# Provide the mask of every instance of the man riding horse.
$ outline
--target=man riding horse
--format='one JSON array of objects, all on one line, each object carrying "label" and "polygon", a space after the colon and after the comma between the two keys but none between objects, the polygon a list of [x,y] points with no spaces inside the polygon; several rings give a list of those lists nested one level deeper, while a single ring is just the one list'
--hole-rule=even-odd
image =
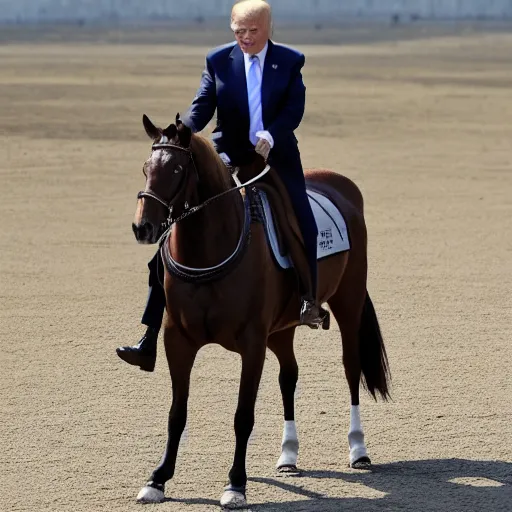
[{"label": "man riding horse", "polygon": [[[203,130],[217,110],[217,123],[212,138],[217,151],[228,165],[241,166],[249,164],[257,152],[275,169],[287,190],[301,230],[311,275],[311,285],[301,298],[300,323],[314,328],[323,323],[326,313],[317,301],[317,227],[307,195],[304,175],[294,130],[300,125],[305,109],[305,88],[301,72],[305,59],[303,53],[270,41],[272,26],[270,6],[264,0],[243,0],[233,7],[230,24],[237,41],[214,49],[208,54],[199,89],[189,109],[181,120],[194,133]],[[151,372],[155,365],[157,340],[166,304],[165,295],[161,282],[163,278],[163,266],[158,253],[149,264],[149,295],[142,321],[149,328],[136,346],[117,348],[117,354],[125,361]]]}]

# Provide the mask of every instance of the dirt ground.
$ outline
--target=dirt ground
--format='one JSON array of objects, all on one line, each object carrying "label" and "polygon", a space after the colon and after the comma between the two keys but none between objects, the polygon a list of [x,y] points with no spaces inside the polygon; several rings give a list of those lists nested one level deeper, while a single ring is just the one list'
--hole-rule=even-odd
[{"label": "dirt ground", "polygon": [[[456,36],[433,34],[429,37],[342,45],[298,44],[307,55],[305,79],[308,88],[307,113],[298,134],[304,165],[332,168],[354,179],[364,193],[369,234],[370,290],[381,323],[393,374],[393,401],[386,404],[362,397],[362,416],[374,469],[370,473],[348,470],[349,395],[342,368],[339,329],[318,333],[300,328],[296,341],[300,372],[297,407],[302,479],[277,478],[273,469],[279,454],[282,414],[275,358],[268,356],[258,400],[256,422],[248,453],[249,498],[253,511],[512,511],[512,358],[510,347],[512,332],[512,33],[458,31]],[[155,248],[136,245],[130,226],[138,192],[143,186],[141,167],[151,148],[140,123],[143,112],[163,126],[188,106],[198,84],[207,47],[163,44],[39,43],[35,41],[0,45],[0,207],[2,242],[0,246],[0,445],[0,511],[139,511],[134,498],[161,457],[166,437],[166,420],[171,398],[170,379],[161,353],[155,374],[146,374],[119,361],[114,347],[135,342],[142,332],[139,320],[146,297],[147,263]],[[234,451],[233,421],[240,368],[238,357],[212,345],[202,351],[194,369],[187,430],[183,440],[175,478],[167,487],[168,501],[149,510],[170,511],[216,511]]]}]

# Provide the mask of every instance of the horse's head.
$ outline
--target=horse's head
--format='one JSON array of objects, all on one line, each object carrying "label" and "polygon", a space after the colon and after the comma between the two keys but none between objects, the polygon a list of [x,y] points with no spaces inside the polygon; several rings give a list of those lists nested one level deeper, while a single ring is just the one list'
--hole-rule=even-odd
[{"label": "horse's head", "polygon": [[176,124],[172,124],[165,129],[161,129],[155,126],[145,114],[143,118],[143,122],[146,132],[153,142],[151,155],[144,165],[143,172],[146,178],[145,190],[139,193],[136,212],[132,227],[136,238],[139,243],[151,244],[156,243],[164,230],[166,221],[172,211],[174,215],[178,212],[187,208],[191,193],[196,184],[197,174],[190,149],[190,144],[192,136],[191,130],[179,121],[179,113],[176,117]]}]

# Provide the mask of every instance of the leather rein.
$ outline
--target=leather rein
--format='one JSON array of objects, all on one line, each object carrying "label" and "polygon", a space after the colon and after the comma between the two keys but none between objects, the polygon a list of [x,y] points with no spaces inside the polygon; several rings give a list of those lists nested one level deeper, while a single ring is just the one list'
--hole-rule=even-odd
[{"label": "leather rein", "polygon": [[[177,193],[170,201],[166,201],[150,189],[138,192],[137,199],[146,198],[154,200],[166,208],[169,213],[168,219],[163,224],[166,228],[159,240],[159,244],[163,260],[169,272],[173,275],[183,280],[196,283],[213,281],[227,274],[231,266],[239,262],[244,251],[247,247],[250,239],[250,228],[251,220],[249,199],[243,197],[244,209],[244,225],[236,247],[232,254],[225,260],[219,264],[212,267],[200,268],[193,268],[178,263],[171,255],[168,241],[173,225],[204,208],[209,204],[230,193],[238,191],[256,182],[270,171],[270,166],[266,165],[265,169],[255,177],[242,184],[233,176],[237,186],[229,189],[208,199],[199,205],[190,208],[188,203],[189,197],[184,198],[184,212],[177,218],[172,218],[173,207],[181,195],[186,195],[190,179],[190,165],[187,165],[186,170],[182,179]],[[171,151],[177,150],[186,152],[190,158],[196,182],[199,181],[199,175],[190,149],[168,143],[160,143],[152,145],[152,151],[159,150]],[[176,168],[175,173],[181,172]]]}]

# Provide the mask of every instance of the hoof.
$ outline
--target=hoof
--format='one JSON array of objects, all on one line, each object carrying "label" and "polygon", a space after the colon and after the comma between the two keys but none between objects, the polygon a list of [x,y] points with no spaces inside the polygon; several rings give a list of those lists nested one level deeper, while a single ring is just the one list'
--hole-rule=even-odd
[{"label": "hoof", "polygon": [[276,471],[278,476],[287,476],[294,477],[301,476],[302,472],[298,469],[296,465],[285,465],[278,467]]},{"label": "hoof", "polygon": [[350,464],[351,469],[363,470],[367,470],[371,468],[371,461],[369,457],[362,457]]},{"label": "hoof", "polygon": [[148,486],[142,488],[137,497],[137,502],[143,504],[158,503],[162,503],[165,498],[164,491]]},{"label": "hoof", "polygon": [[243,493],[232,490],[226,490],[222,496],[220,502],[221,507],[229,510],[245,508],[247,507],[247,503],[245,495]]}]

